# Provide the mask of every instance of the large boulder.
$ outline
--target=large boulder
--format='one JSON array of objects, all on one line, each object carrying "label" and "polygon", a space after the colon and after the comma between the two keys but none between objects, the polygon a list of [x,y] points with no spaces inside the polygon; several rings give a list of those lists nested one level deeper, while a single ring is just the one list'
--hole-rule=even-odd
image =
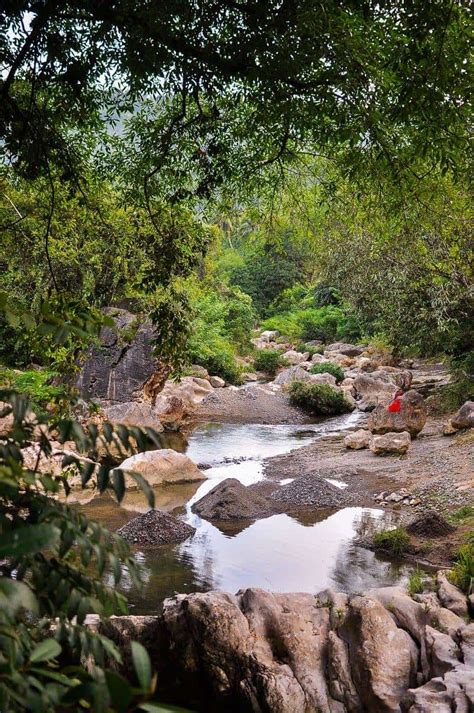
[{"label": "large boulder", "polygon": [[368,424],[368,429],[375,434],[383,434],[391,432],[409,432],[412,438],[415,438],[425,425],[427,417],[427,410],[424,399],[417,391],[410,390],[400,398],[400,411],[396,412],[390,412],[385,404],[379,404],[372,412],[369,417]]},{"label": "large boulder", "polygon": [[153,353],[153,340],[154,334],[152,324],[123,309],[109,309],[105,312],[115,320],[115,327],[102,327],[100,334],[100,344],[90,350],[77,378],[76,385],[82,398],[86,400],[102,400],[112,403],[129,402],[140,396],[145,384],[159,369],[159,364]]},{"label": "large boulder", "polygon": [[310,373],[299,365],[295,365],[280,372],[272,383],[288,388],[293,381],[308,381],[313,383],[328,384],[335,387],[336,385],[336,378],[331,374],[326,373],[314,374]]},{"label": "large boulder", "polygon": [[457,430],[465,429],[474,427],[474,401],[466,401],[451,419],[451,425]]},{"label": "large boulder", "polygon": [[292,365],[296,365],[306,361],[309,359],[309,352],[301,353],[294,350],[289,350],[283,353],[283,357],[288,363]]},{"label": "large boulder", "polygon": [[166,430],[174,430],[178,429],[189,414],[193,412],[200,402],[214,390],[210,383],[207,379],[191,376],[183,377],[180,382],[175,382],[170,380],[166,382],[162,390],[156,398],[152,409]]},{"label": "large boulder", "polygon": [[380,404],[387,405],[393,398],[398,389],[398,387],[386,372],[373,372],[370,374],[362,373],[355,375],[353,386],[356,392],[357,404],[358,408],[363,411],[370,411]]},{"label": "large boulder", "polygon": [[236,479],[228,478],[221,482],[192,506],[192,510],[207,520],[246,520],[264,517],[275,513],[275,505],[271,506],[267,499],[245,486]]},{"label": "large boulder", "polygon": [[376,455],[402,455],[406,453],[411,443],[411,438],[409,432],[402,432],[400,433],[387,433],[383,435],[373,435],[370,440],[369,445],[370,450]]},{"label": "large boulder", "polygon": [[328,352],[328,353],[337,352],[346,356],[353,357],[359,356],[367,349],[367,345],[357,345],[349,344],[341,342],[338,342],[330,344],[326,347],[325,353]]},{"label": "large boulder", "polygon": [[261,333],[260,338],[262,340],[267,343],[272,342],[274,342],[279,336],[279,332],[276,330],[266,330]]},{"label": "large boulder", "polygon": [[[190,458],[171,449],[161,449],[139,453],[126,459],[118,466],[122,471],[138,473],[145,478],[151,487],[174,483],[183,483],[204,480],[205,476],[193,462]],[[138,485],[131,475],[127,475],[126,480],[127,487],[137,489]]]},{"label": "large boulder", "polygon": [[104,408],[104,413],[108,421],[114,424],[122,424],[132,426],[137,426],[143,428],[152,428],[156,431],[163,431],[163,427],[159,418],[155,410],[149,403],[132,401],[118,404]]},{"label": "large boulder", "polygon": [[134,544],[146,545],[175,544],[183,541],[195,533],[195,528],[170,514],[157,510],[151,510],[134,518],[116,532],[129,543]]}]

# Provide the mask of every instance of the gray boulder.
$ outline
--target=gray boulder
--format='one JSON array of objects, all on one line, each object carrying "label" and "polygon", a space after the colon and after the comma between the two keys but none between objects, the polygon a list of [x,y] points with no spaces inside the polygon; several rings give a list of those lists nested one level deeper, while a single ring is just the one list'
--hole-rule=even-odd
[{"label": "gray boulder", "polygon": [[349,344],[341,342],[337,342],[331,344],[327,346],[325,351],[330,352],[338,352],[346,356],[353,357],[359,356],[367,349],[367,345],[357,345]]},{"label": "gray boulder", "polygon": [[387,433],[383,435],[373,435],[370,440],[369,445],[370,450],[376,455],[384,456],[385,455],[402,455],[406,453],[411,443],[411,438],[409,432],[403,432],[401,433]]},{"label": "gray boulder", "polygon": [[451,425],[457,430],[470,428],[474,428],[474,401],[466,401],[460,408],[457,412],[451,419]]},{"label": "gray boulder", "polygon": [[375,434],[383,434],[391,432],[409,432],[412,438],[415,438],[423,428],[427,419],[427,410],[423,396],[416,391],[410,390],[400,398],[400,411],[396,412],[390,412],[385,404],[380,404],[371,412],[368,422],[368,429]]}]

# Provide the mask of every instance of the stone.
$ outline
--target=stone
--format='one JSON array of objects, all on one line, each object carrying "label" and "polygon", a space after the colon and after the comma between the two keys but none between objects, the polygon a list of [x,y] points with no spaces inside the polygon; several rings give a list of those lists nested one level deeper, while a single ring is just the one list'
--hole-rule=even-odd
[{"label": "stone", "polygon": [[328,362],[328,360],[323,354],[314,353],[311,358],[311,362],[314,364]]},{"label": "stone", "polygon": [[153,409],[166,430],[175,430],[181,427],[187,416],[192,413],[197,406],[210,394],[214,391],[209,381],[198,377],[189,376],[182,378],[179,382],[167,381],[162,390],[155,399]]},{"label": "stone", "polygon": [[441,632],[430,626],[426,626],[425,633],[426,647],[430,670],[431,677],[435,677],[442,676],[446,673],[456,668],[461,658],[461,654],[458,646],[454,640],[447,634]]},{"label": "stone", "polygon": [[268,343],[269,342],[274,342],[279,336],[279,331],[275,330],[266,330],[261,333],[260,338]]},{"label": "stone", "polygon": [[298,352],[294,350],[289,350],[284,352],[282,358],[286,360],[290,365],[297,365],[301,362],[306,362],[309,358],[309,352],[303,353]]},{"label": "stone", "polygon": [[457,430],[470,428],[474,428],[474,401],[466,401],[451,419],[451,425]]},{"label": "stone", "polygon": [[244,382],[245,383],[254,383],[258,381],[258,375],[254,372],[245,372],[243,373],[242,374],[242,378]]},{"label": "stone", "polygon": [[360,410],[365,411],[370,411],[380,404],[387,405],[393,398],[398,388],[390,378],[388,374],[382,374],[378,371],[371,374],[360,373],[355,377],[353,385],[356,393],[357,405]]},{"label": "stone", "polygon": [[115,321],[115,327],[102,327],[100,334],[100,344],[90,350],[78,376],[76,383],[80,396],[87,401],[97,399],[113,403],[130,402],[139,396],[145,384],[159,369],[159,364],[153,353],[154,330],[150,322],[134,315],[125,310],[108,308],[103,311]]},{"label": "stone", "polygon": [[147,427],[159,432],[164,430],[160,420],[156,412],[149,403],[132,401],[118,404],[104,408],[103,410],[107,420],[114,424],[122,424],[132,426],[137,426],[143,428]]},{"label": "stone", "polygon": [[221,482],[199,500],[192,505],[192,510],[207,520],[247,520],[265,517],[275,513],[276,509],[275,504],[271,505],[267,499],[245,486],[236,479],[228,478]]},{"label": "stone", "polygon": [[357,450],[361,449],[368,448],[371,434],[368,430],[360,429],[356,431],[348,434],[344,439],[344,444],[347,448]]},{"label": "stone", "polygon": [[452,421],[450,418],[445,425],[443,427],[443,435],[448,436],[456,434],[459,430],[453,426]]},{"label": "stone", "polygon": [[199,378],[208,379],[209,375],[208,371],[204,367],[200,365],[192,364],[189,369],[189,375],[194,376]]},{"label": "stone", "polygon": [[411,443],[411,438],[409,432],[404,432],[400,433],[387,433],[383,435],[372,435],[369,444],[370,450],[376,455],[402,455],[406,453]]},{"label": "stone", "polygon": [[116,532],[129,543],[134,544],[147,545],[174,544],[182,542],[195,533],[195,528],[170,514],[153,509],[132,519],[125,525]]},{"label": "stone", "polygon": [[356,596],[351,599],[348,608],[348,613],[343,623],[339,628],[338,633],[348,646],[352,678],[364,706],[363,710],[372,711],[398,711],[400,698],[416,679],[416,668],[417,662],[414,658],[413,642],[407,632],[399,629],[389,613],[379,601],[363,596]]},{"label": "stone", "polygon": [[468,617],[468,604],[467,599],[458,588],[448,581],[446,574],[438,571],[436,579],[438,597],[443,606],[451,611],[460,617]]},{"label": "stone", "polygon": [[331,386],[336,387],[336,378],[332,374],[326,373],[320,373],[316,374],[310,374],[310,379],[309,379],[312,383],[323,384],[327,384]]},{"label": "stone", "polygon": [[209,382],[213,388],[224,388],[226,383],[225,380],[218,376],[210,376],[209,378]]},{"label": "stone", "polygon": [[396,412],[390,412],[385,404],[379,404],[372,412],[369,417],[368,424],[368,429],[375,434],[383,434],[391,432],[409,432],[412,438],[416,437],[424,427],[427,417],[427,410],[423,397],[416,391],[410,390],[400,398],[400,411]]},{"label": "stone", "polygon": [[285,369],[278,374],[272,383],[278,385],[285,387],[290,385],[292,381],[311,381],[311,377],[316,375],[312,375],[298,365],[296,365]]},{"label": "stone", "polygon": [[352,357],[356,357],[361,355],[366,349],[368,345],[354,345],[340,342],[336,342],[331,344],[327,346],[325,352],[337,352],[346,356]]},{"label": "stone", "polygon": [[[203,480],[207,479],[190,458],[171,449],[161,449],[139,453],[128,458],[118,466],[121,470],[138,473],[146,479],[151,487],[175,483],[183,483]],[[127,475],[126,480],[127,488],[138,489],[138,485],[131,475]]]}]

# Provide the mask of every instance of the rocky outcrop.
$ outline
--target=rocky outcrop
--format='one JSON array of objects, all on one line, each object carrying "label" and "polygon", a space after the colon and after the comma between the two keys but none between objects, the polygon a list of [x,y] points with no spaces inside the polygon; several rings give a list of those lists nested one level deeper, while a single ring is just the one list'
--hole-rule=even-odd
[{"label": "rocky outcrop", "polygon": [[449,421],[444,430],[445,435],[449,435],[463,429],[474,428],[474,401],[466,401]]},{"label": "rocky outcrop", "polygon": [[445,607],[434,591],[411,598],[401,587],[386,587],[351,596],[326,590],[317,595],[272,593],[257,589],[247,589],[234,595],[218,592],[179,595],[165,601],[162,614],[156,617],[113,617],[98,627],[127,652],[130,640],[137,639],[148,649],[160,681],[160,690],[165,700],[206,712],[251,713],[424,713],[472,710],[474,705],[474,627]]},{"label": "rocky outcrop", "polygon": [[351,357],[355,357],[359,356],[367,349],[367,345],[356,345],[339,342],[330,344],[326,348],[325,353],[339,353],[343,355]]},{"label": "rocky outcrop", "polygon": [[284,387],[286,387],[290,385],[292,381],[311,381],[313,375],[309,374],[306,370],[297,365],[288,368],[280,372],[277,376],[272,383]]},{"label": "rocky outcrop", "polygon": [[236,479],[228,478],[221,482],[192,506],[193,512],[208,520],[247,520],[265,517],[274,513],[276,508],[269,503],[267,499],[245,486]]},{"label": "rocky outcrop", "polygon": [[350,433],[344,438],[344,444],[347,448],[355,450],[363,449],[368,448],[371,436],[370,431],[364,429],[360,429]]},{"label": "rocky outcrop", "polygon": [[163,431],[163,426],[156,412],[150,404],[145,402],[140,402],[132,401],[118,404],[104,408],[104,413],[107,420],[114,424],[121,424],[143,428],[152,428],[157,432]]},{"label": "rocky outcrop", "polygon": [[132,519],[125,525],[120,528],[117,533],[128,542],[132,544],[148,545],[175,544],[183,541],[195,533],[195,528],[168,513],[157,510],[151,510]]},{"label": "rocky outcrop", "polygon": [[386,405],[392,400],[398,388],[390,376],[390,375],[384,372],[372,372],[371,374],[361,373],[356,375],[354,379],[353,387],[356,393],[357,407],[363,411],[370,411],[376,408],[379,404]]},{"label": "rocky outcrop", "polygon": [[373,435],[370,440],[369,445],[370,450],[376,455],[384,456],[387,455],[402,455],[406,453],[411,443],[411,438],[409,432],[393,433],[387,433],[383,435]]},{"label": "rocky outcrop", "polygon": [[213,392],[213,388],[207,379],[191,376],[182,378],[180,382],[167,381],[162,390],[156,398],[153,406],[153,410],[157,417],[163,425],[165,429],[174,430],[178,429],[182,424],[185,419],[207,396]]},{"label": "rocky outcrop", "polygon": [[[118,467],[127,473],[135,472],[145,478],[151,487],[175,483],[183,483],[204,480],[205,476],[193,462],[190,458],[171,449],[162,449],[139,453],[123,461]],[[126,480],[127,488],[135,489],[139,487],[132,475],[127,475]]]},{"label": "rocky outcrop", "polygon": [[91,349],[81,369],[76,385],[82,398],[86,400],[94,399],[107,401],[112,404],[132,401],[139,395],[145,384],[160,367],[153,354],[153,329],[151,323],[140,318],[123,309],[108,309],[104,311],[114,319],[115,327],[102,327],[100,334],[100,345]]},{"label": "rocky outcrop", "polygon": [[414,390],[410,390],[400,398],[400,410],[397,412],[390,412],[385,404],[380,404],[373,410],[369,417],[368,424],[368,429],[375,434],[385,434],[391,432],[408,432],[413,439],[422,431],[427,419],[427,411],[423,396]]}]

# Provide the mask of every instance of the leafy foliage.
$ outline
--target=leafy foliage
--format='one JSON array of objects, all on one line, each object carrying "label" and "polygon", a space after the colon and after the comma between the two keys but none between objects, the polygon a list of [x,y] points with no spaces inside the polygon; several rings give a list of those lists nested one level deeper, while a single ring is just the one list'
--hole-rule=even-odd
[{"label": "leafy foliage", "polygon": [[266,373],[270,376],[275,376],[279,368],[288,365],[287,361],[278,350],[272,349],[258,349],[254,358],[254,366],[257,371],[262,371]]},{"label": "leafy foliage", "polygon": [[305,409],[310,413],[317,415],[332,415],[339,414],[352,410],[341,391],[327,384],[320,384],[303,381],[294,380],[290,386],[290,398],[292,403]]},{"label": "leafy foliage", "polygon": [[336,378],[336,382],[340,382],[344,380],[344,371],[339,365],[332,362],[324,362],[322,363],[316,364],[310,368],[310,373],[314,374],[323,373],[328,373],[332,375]]},{"label": "leafy foliage", "polygon": [[456,555],[454,567],[451,572],[451,578],[454,583],[468,595],[471,594],[474,588],[474,543],[468,543],[460,547]]}]

